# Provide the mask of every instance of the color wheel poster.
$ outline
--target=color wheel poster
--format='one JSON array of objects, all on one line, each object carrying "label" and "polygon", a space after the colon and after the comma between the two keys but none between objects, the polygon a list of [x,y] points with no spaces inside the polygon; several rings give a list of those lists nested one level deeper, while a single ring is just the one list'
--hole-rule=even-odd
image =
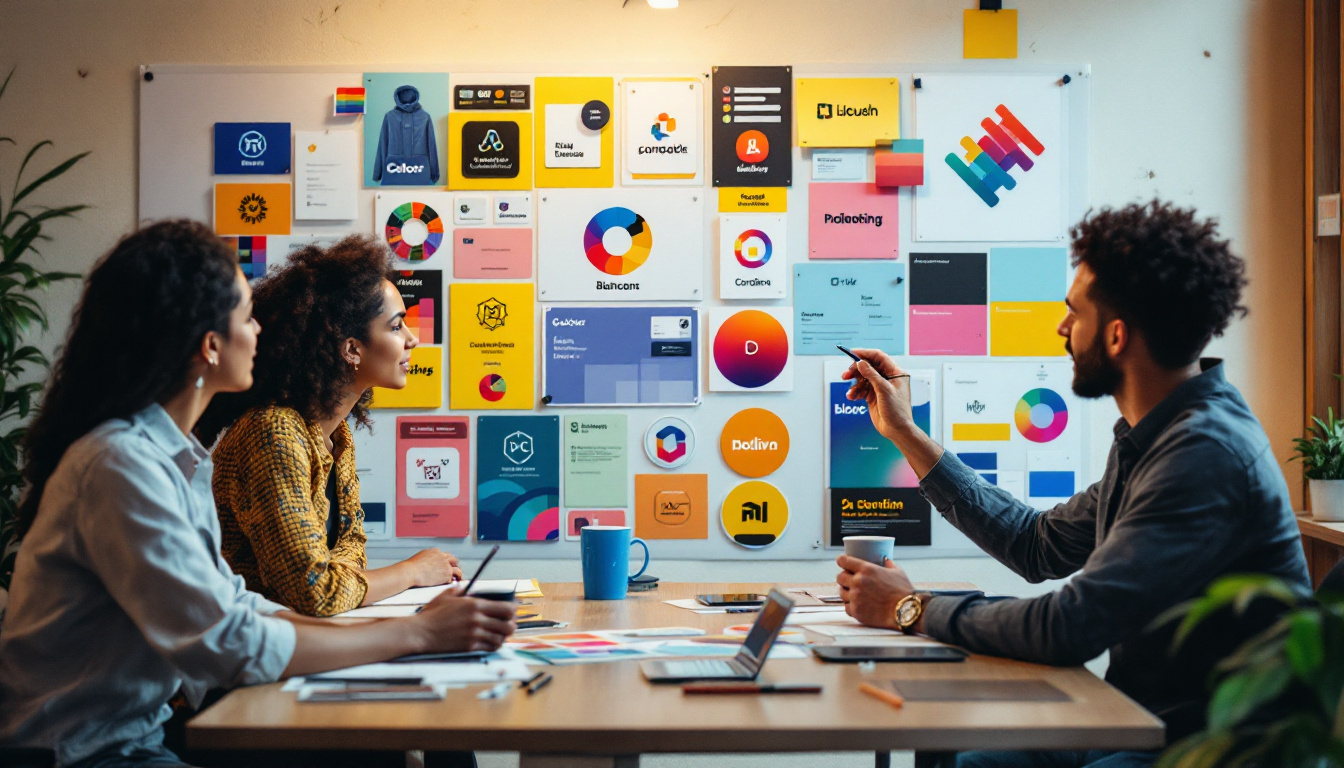
[{"label": "color wheel poster", "polygon": [[711,362],[709,368],[709,390],[727,392],[793,391],[793,362],[791,352],[793,336],[793,309],[788,307],[733,310],[716,309],[710,310],[710,326]]},{"label": "color wheel poster", "polygon": [[699,401],[699,313],[691,307],[546,307],[544,316],[543,389],[551,405],[696,405]]},{"label": "color wheel poster", "polygon": [[786,187],[792,184],[792,147],[793,83],[791,67],[753,67],[717,66],[713,69],[711,96],[712,153],[713,187]]},{"label": "color wheel poster", "polygon": [[704,189],[613,189],[605,190],[555,190],[539,197],[539,298],[544,301],[700,300],[703,296]]},{"label": "color wheel poster", "polygon": [[1002,487],[1033,506],[1046,507],[1057,504],[1081,490],[1082,419],[1081,402],[1071,391],[1073,368],[1070,362],[1046,363],[945,364],[943,374],[943,446],[989,482]]},{"label": "color wheel poster", "polygon": [[477,418],[477,539],[485,541],[553,541],[559,538],[559,419],[555,416],[496,416],[482,415]]},{"label": "color wheel poster", "polygon": [[534,307],[531,283],[458,283],[450,285],[450,362],[453,374],[450,378],[450,407],[457,410],[500,409],[531,409],[534,405]]},{"label": "color wheel poster", "polygon": [[397,417],[397,477],[396,536],[401,537],[467,537],[470,532],[470,498],[468,487],[469,447],[469,419],[461,417],[423,416]]},{"label": "color wheel poster", "polygon": [[[445,223],[452,210],[453,196],[443,192],[419,191],[415,192],[380,192],[375,195],[375,231],[397,259],[397,269],[414,269],[424,266],[437,267],[448,260],[451,249],[445,241]],[[442,256],[433,258],[442,251]]]},{"label": "color wheel poster", "polygon": [[1059,85],[1057,74],[915,74],[922,86],[915,90],[915,135],[923,138],[926,153],[925,182],[914,194],[914,241],[918,242],[943,241],[1064,241],[1066,228],[1069,158],[1066,103],[1070,89]]}]

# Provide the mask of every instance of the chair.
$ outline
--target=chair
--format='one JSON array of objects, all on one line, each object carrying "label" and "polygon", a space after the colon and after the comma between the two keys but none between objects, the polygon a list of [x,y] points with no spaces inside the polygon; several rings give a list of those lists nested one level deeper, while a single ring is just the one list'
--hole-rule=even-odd
[{"label": "chair", "polygon": [[40,748],[10,748],[0,747],[0,764],[9,768],[54,768],[55,762],[55,750]]}]

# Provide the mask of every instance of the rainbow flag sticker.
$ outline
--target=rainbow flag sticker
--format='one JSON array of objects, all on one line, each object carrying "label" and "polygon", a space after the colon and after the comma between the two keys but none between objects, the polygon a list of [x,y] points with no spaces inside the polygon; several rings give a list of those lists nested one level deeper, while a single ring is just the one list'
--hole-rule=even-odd
[{"label": "rainbow flag sticker", "polygon": [[338,87],[335,92],[334,107],[334,115],[356,115],[365,113],[365,87]]}]

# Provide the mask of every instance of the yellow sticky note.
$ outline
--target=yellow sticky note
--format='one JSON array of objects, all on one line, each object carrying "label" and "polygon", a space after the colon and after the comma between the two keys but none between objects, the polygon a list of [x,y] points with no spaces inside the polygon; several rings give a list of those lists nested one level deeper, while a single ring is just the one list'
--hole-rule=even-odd
[{"label": "yellow sticky note", "polygon": [[737,187],[718,187],[718,210],[723,213],[754,212],[787,212],[787,187],[761,187],[757,188]]},{"label": "yellow sticky note", "polygon": [[289,235],[291,231],[291,185],[287,183],[217,183],[214,192],[214,220],[215,232],[220,235],[248,236],[257,235]]},{"label": "yellow sticky note", "polygon": [[1058,335],[1057,328],[1067,312],[1065,302],[992,302],[990,306],[990,355],[995,356],[1062,356],[1066,354],[1063,338]]},{"label": "yellow sticky note", "polygon": [[449,388],[451,409],[457,410],[498,409],[516,409],[531,410],[534,406],[534,286],[530,283],[472,283],[458,282],[450,285],[450,359],[452,375]]},{"label": "yellow sticky note", "polygon": [[443,346],[421,345],[412,350],[406,388],[398,390],[374,387],[371,408],[407,408],[432,409],[441,407],[443,399]]},{"label": "yellow sticky note", "polygon": [[449,114],[448,188],[456,190],[527,190],[532,188],[532,113],[498,112],[469,112],[455,111]]},{"label": "yellow sticky note", "polygon": [[1015,8],[996,11],[966,9],[964,13],[963,57],[967,59],[1018,59],[1018,12]]},{"label": "yellow sticky note", "polygon": [[870,148],[877,144],[900,139],[899,120],[900,94],[898,79],[892,77],[879,78],[798,78],[795,82],[794,97],[799,147],[831,147]]}]

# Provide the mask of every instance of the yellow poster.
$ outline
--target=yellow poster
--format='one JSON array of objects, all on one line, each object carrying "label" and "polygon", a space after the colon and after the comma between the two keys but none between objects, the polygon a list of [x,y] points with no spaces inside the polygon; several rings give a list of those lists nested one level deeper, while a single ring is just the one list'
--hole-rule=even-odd
[{"label": "yellow poster", "polygon": [[568,187],[599,188],[612,187],[614,183],[614,79],[609,77],[537,77],[534,82],[534,96],[536,123],[534,147],[535,187],[540,188]]},{"label": "yellow poster", "polygon": [[719,208],[720,213],[757,212],[787,212],[787,187],[764,187],[756,188],[734,187],[718,187]]},{"label": "yellow poster", "polygon": [[454,190],[526,190],[532,188],[532,114],[523,112],[457,111],[449,114],[448,187]]},{"label": "yellow poster", "polygon": [[879,143],[900,139],[899,122],[900,91],[898,79],[894,78],[800,78],[795,81],[795,106],[800,147],[873,147]]},{"label": "yellow poster", "polygon": [[435,345],[421,345],[412,349],[406,388],[398,390],[374,387],[371,408],[434,409],[442,407],[443,398],[443,347]]},{"label": "yellow poster", "polygon": [[214,226],[217,234],[239,236],[262,235],[289,235],[291,231],[291,185],[287,183],[220,183],[215,185],[214,202]]},{"label": "yellow poster", "polygon": [[1063,338],[1058,335],[1057,328],[1067,312],[1065,302],[992,302],[990,306],[990,355],[995,356],[1062,356],[1066,354]]},{"label": "yellow poster", "polygon": [[533,409],[534,405],[534,287],[532,283],[458,283],[450,285],[450,407],[455,410]]}]

